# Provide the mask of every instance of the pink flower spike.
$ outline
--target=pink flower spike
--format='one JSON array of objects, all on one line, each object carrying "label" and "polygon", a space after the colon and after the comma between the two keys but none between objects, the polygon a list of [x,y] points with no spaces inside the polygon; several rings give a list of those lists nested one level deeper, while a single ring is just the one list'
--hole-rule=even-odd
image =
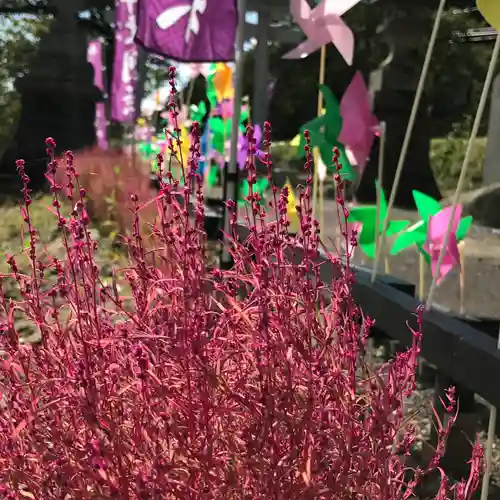
[{"label": "pink flower spike", "polygon": [[[431,258],[431,264],[433,277],[437,271],[437,266],[441,249],[444,243],[445,236],[452,213],[452,207],[450,206],[443,209],[435,215],[429,218],[427,241],[424,248],[429,254]],[[442,280],[456,265],[460,266],[460,256],[456,234],[462,211],[461,205],[457,205],[455,212],[451,232],[449,236],[445,255],[439,271],[438,285]]]},{"label": "pink flower spike", "polygon": [[344,93],[340,103],[340,113],[342,117],[342,128],[338,138],[339,141],[352,151],[361,175],[365,167],[372,148],[375,134],[379,127],[379,123],[377,119],[371,111],[369,92],[364,82],[362,74],[358,70]]},{"label": "pink flower spike", "polygon": [[362,223],[358,222],[346,222],[347,238],[347,244],[346,253],[351,256],[352,256],[355,249],[354,240],[355,238],[357,243],[357,238],[361,230]]},{"label": "pink flower spike", "polygon": [[306,57],[326,44],[333,43],[348,64],[352,66],[354,50],[354,36],[351,30],[340,17],[361,0],[324,0],[312,10],[306,0],[291,0],[290,9],[294,20],[308,38],[294,49],[283,56],[284,59],[300,59]]}]

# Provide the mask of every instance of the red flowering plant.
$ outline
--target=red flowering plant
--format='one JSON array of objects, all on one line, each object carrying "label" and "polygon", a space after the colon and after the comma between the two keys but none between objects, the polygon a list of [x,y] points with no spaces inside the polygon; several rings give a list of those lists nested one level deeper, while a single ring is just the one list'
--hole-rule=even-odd
[{"label": "red flowering plant", "polygon": [[[354,277],[348,262],[327,254],[337,271],[331,283],[321,283],[315,258],[321,244],[311,208],[311,175],[300,193],[300,234],[288,235],[287,190],[273,188],[268,212],[252,189],[256,181],[254,129],[247,127],[249,148],[246,172],[250,190],[246,223],[250,235],[244,243],[237,238],[235,202],[228,202],[233,230],[231,249],[234,265],[230,270],[210,270],[206,263],[206,236],[203,230],[204,205],[201,176],[197,172],[199,157],[199,127],[194,123],[185,185],[181,186],[164,171],[165,158],[159,156],[159,193],[151,202],[131,194],[132,232],[127,241],[131,263],[110,287],[103,282],[93,256],[99,242],[92,239],[85,187],[81,186],[72,152],[67,152],[62,162],[54,157],[54,140],[46,140],[50,160],[47,177],[52,187],[55,222],[59,227],[67,258],[43,263],[37,254],[37,232],[31,223],[29,182],[21,160],[17,166],[24,184],[24,205],[21,210],[30,239],[31,274],[21,274],[14,256],[8,259],[23,298],[17,302],[1,296],[2,330],[0,337],[0,494],[1,498],[72,499],[366,499],[410,499],[419,481],[438,467],[444,446],[438,446],[435,459],[424,469],[410,470],[405,461],[416,436],[405,421],[404,399],[415,388],[415,368],[421,340],[421,312],[411,348],[375,372],[361,356],[373,320],[365,317],[350,295]],[[450,486],[444,472],[437,498],[469,499],[477,487],[482,460],[481,449],[475,447],[469,480]],[[41,332],[40,345],[23,344],[12,317],[20,309]],[[155,204],[158,214],[150,229],[153,246],[146,246],[140,231],[141,210]],[[271,181],[270,124],[265,123],[264,160]],[[115,283],[124,278],[129,284],[132,305],[125,307]],[[347,216],[341,178],[337,175],[337,199],[341,218]],[[452,417],[438,435],[444,445],[455,410],[452,392],[448,409]],[[61,213],[61,196],[69,196],[74,208],[69,214]],[[291,262],[287,256],[299,245],[304,253],[300,262]],[[65,183],[56,182],[57,170],[65,171]],[[306,171],[311,172],[312,159],[308,145]],[[174,70],[170,70],[173,104],[175,96]],[[182,150],[178,142],[170,147],[172,155]],[[171,104],[172,123],[176,123],[178,113]],[[336,153],[333,162],[340,169]]]}]

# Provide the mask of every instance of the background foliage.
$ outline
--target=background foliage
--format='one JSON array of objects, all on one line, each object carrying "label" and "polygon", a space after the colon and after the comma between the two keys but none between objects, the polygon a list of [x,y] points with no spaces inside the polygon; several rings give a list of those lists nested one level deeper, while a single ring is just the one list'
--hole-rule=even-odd
[{"label": "background foliage", "polygon": [[[469,129],[468,124],[475,111],[491,54],[491,44],[465,44],[448,42],[454,32],[485,25],[478,13],[452,15],[456,8],[469,6],[471,2],[464,0],[453,0],[443,20],[426,87],[426,99],[430,116],[433,137],[448,140],[467,137]],[[46,12],[17,15],[3,12],[0,7],[0,157],[14,131],[20,110],[20,99],[13,86],[14,80],[27,72],[31,58],[35,56],[39,38],[49,31],[51,15]],[[273,125],[273,138],[278,141],[288,140],[296,134],[300,125],[313,117],[316,109],[316,90],[319,52],[302,61],[289,61],[280,59],[287,47],[275,42],[269,42],[271,75],[277,79],[273,98],[270,104],[270,119]],[[355,68],[347,67],[333,46],[329,46],[327,52],[328,57],[326,82],[337,95],[341,95],[356,68],[360,69],[366,78],[388,54],[377,33],[387,9],[405,8],[401,3],[379,0],[375,5],[361,4],[346,15],[346,20],[356,35]],[[450,171],[459,167],[454,162],[462,147],[460,141],[453,144],[441,141],[431,152],[433,164],[441,184],[451,184],[456,174]],[[104,11],[107,1],[95,2],[85,23],[90,33],[102,35],[112,45],[112,26],[106,25]],[[245,73],[245,94],[253,96],[253,70],[255,54],[252,50],[247,53]],[[166,79],[166,72],[149,63],[145,90],[150,91],[156,83]],[[204,83],[200,78],[194,87],[193,99],[195,103],[204,97]],[[422,43],[418,50],[425,51],[428,33],[422,33]],[[481,133],[485,136],[488,113],[486,111]],[[113,59],[107,54],[107,64],[109,70]]]}]

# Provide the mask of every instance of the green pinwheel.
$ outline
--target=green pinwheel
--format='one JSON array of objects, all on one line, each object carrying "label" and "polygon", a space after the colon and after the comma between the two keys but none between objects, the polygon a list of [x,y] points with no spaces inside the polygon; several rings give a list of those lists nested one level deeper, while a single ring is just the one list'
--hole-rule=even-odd
[{"label": "green pinwheel", "polygon": [[224,120],[219,117],[211,117],[208,121],[208,125],[210,132],[210,148],[214,151],[223,155],[225,152],[226,141],[229,139],[231,132],[231,124],[230,120]]},{"label": "green pinwheel", "polygon": [[205,101],[201,101],[198,105],[191,105],[190,108],[190,117],[192,121],[202,122],[203,119],[206,115],[208,110]]},{"label": "green pinwheel", "polygon": [[151,161],[155,158],[157,154],[161,152],[161,146],[157,144],[153,141],[143,141],[138,144],[137,149],[142,158],[147,161]]},{"label": "green pinwheel", "polygon": [[[231,129],[232,125],[230,119],[225,120],[219,116],[215,116],[208,119],[208,126],[210,131],[211,147],[212,150],[224,155],[226,151],[226,143],[229,139],[231,135]],[[248,111],[242,110],[240,122],[240,133],[245,133],[245,128],[242,123],[248,118]]]},{"label": "green pinwheel", "polygon": [[[256,182],[253,187],[253,192],[259,194],[261,198],[260,203],[261,205],[264,204],[264,194],[269,184],[269,180],[265,177],[261,177]],[[246,198],[250,195],[250,190],[248,181],[245,177],[240,186],[239,193],[239,197],[238,204],[243,207],[247,202]]]},{"label": "green pinwheel", "polygon": [[[359,245],[366,256],[371,259],[374,259],[376,254],[376,238],[382,236],[384,221],[387,215],[387,202],[383,192],[381,189],[379,208],[379,223],[377,228],[377,205],[363,206],[358,206],[351,208],[348,219],[348,222],[361,224],[361,231],[359,235]],[[404,220],[390,220],[386,232],[386,236],[392,236],[397,234],[404,230],[410,223],[410,221]],[[377,191],[378,189],[378,182],[376,181]]]},{"label": "green pinwheel", "polygon": [[[424,249],[424,245],[426,241],[428,230],[428,222],[430,217],[436,215],[442,208],[439,202],[427,195],[416,190],[412,191],[417,210],[422,219],[408,228],[396,238],[389,254],[394,255],[408,248],[413,245],[416,245],[418,249],[423,255],[428,264],[430,261],[430,257]],[[472,215],[461,219],[458,226],[456,234],[458,243],[463,240],[469,230],[472,223]]]},{"label": "green pinwheel", "polygon": [[340,106],[338,101],[331,90],[325,85],[320,85],[319,88],[323,96],[325,104],[325,113],[303,125],[300,129],[300,135],[301,137],[298,149],[299,158],[305,156],[304,148],[305,144],[304,131],[308,130],[310,134],[310,140],[312,148],[318,148],[322,161],[328,170],[333,170],[332,163],[332,151],[334,147],[337,147],[340,153],[339,161],[342,167],[339,175],[348,180],[355,181],[356,175],[347,157],[344,145],[337,140],[342,128],[342,118],[340,112]]},{"label": "green pinwheel", "polygon": [[217,182],[218,174],[219,170],[221,169],[217,166],[210,163],[207,174],[207,184],[209,188],[211,188],[215,186]]}]

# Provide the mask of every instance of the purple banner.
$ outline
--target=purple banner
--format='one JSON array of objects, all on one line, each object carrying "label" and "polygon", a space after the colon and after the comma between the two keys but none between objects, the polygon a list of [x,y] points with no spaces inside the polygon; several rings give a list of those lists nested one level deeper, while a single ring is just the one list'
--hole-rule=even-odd
[{"label": "purple banner", "polygon": [[225,62],[235,60],[235,41],[238,18],[236,0],[139,0],[138,17],[138,26],[136,39],[147,51],[162,55],[170,59],[183,62]]},{"label": "purple banner", "polygon": [[[102,42],[98,40],[89,41],[87,53],[87,59],[90,64],[92,64],[94,71],[94,85],[102,91],[104,91],[102,53]],[[96,102],[95,127],[98,147],[105,151],[108,149],[107,124],[106,111],[105,102]]]},{"label": "purple banner", "polygon": [[115,121],[130,124],[135,123],[135,93],[137,81],[137,63],[138,51],[134,39],[137,27],[136,13],[137,7],[137,0],[116,0],[115,14],[116,18],[114,63],[111,102],[111,118]]}]

